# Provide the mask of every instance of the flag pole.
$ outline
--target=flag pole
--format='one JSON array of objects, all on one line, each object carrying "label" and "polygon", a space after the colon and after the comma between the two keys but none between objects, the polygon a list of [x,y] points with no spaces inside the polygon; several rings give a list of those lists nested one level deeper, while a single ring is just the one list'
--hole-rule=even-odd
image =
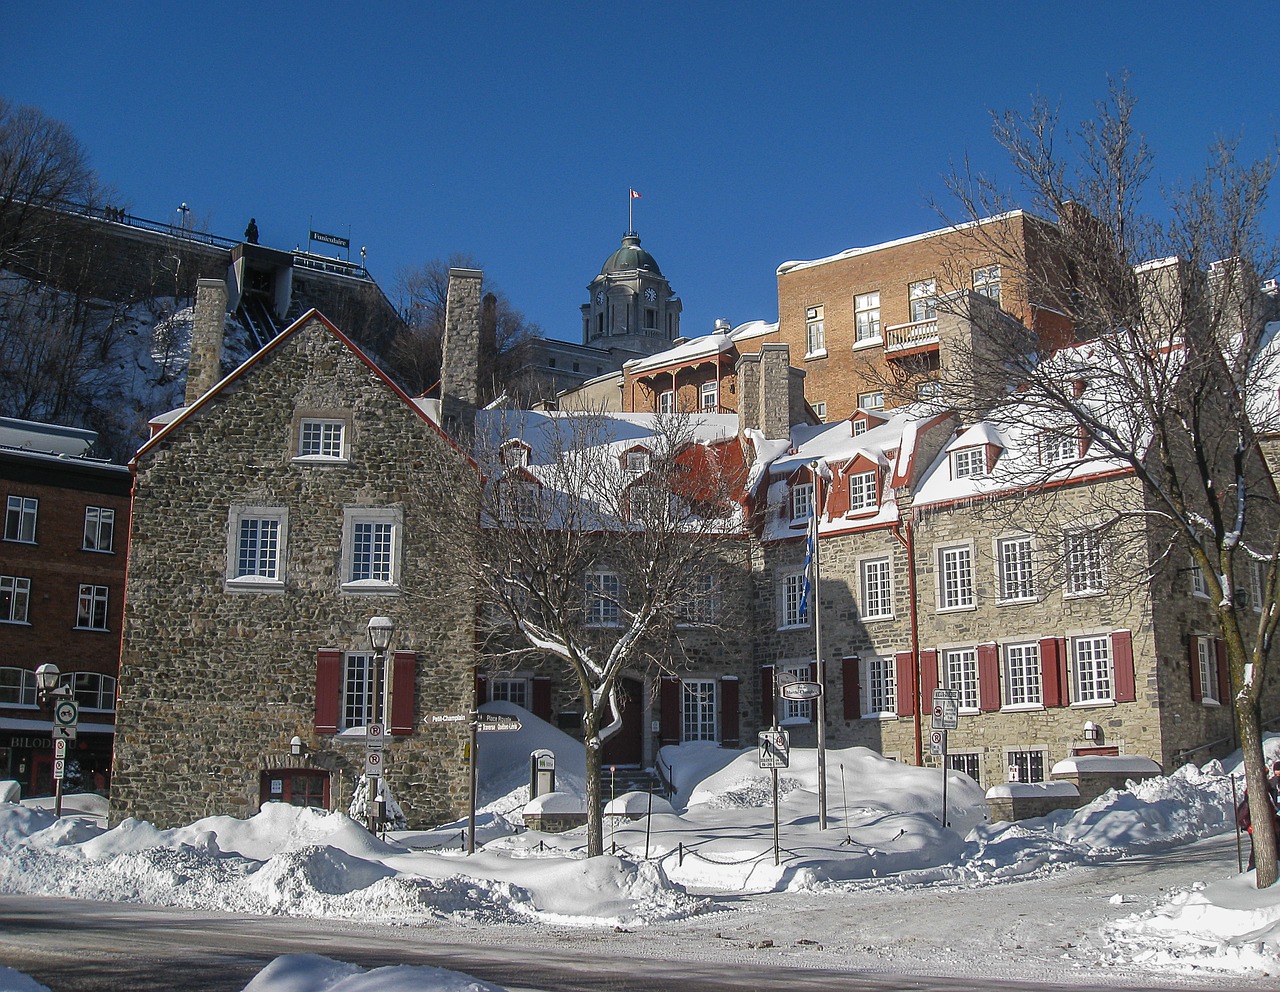
[{"label": "flag pole", "polygon": [[819,522],[822,504],[821,495],[821,479],[818,471],[819,463],[816,459],[811,465],[813,484],[813,500],[811,515],[813,613],[815,637],[815,672],[820,694],[813,702],[817,736],[817,777],[819,809],[819,830],[827,830],[826,738],[825,727],[826,694],[825,689],[825,666],[822,651],[820,596],[820,561]]}]

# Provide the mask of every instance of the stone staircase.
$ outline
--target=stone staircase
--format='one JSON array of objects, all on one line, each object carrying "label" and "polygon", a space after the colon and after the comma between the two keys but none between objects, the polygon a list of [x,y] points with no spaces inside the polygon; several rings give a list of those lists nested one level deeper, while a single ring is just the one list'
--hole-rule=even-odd
[{"label": "stone staircase", "polygon": [[660,777],[651,769],[617,766],[611,771],[607,764],[602,770],[602,795],[606,803],[613,797],[629,792],[650,792],[657,796],[665,796],[666,792]]}]

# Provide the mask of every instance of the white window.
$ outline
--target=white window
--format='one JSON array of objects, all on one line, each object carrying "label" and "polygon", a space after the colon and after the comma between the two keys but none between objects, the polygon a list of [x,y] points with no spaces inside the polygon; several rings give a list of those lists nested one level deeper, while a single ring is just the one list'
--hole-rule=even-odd
[{"label": "white window", "polygon": [[826,423],[827,419],[827,405],[825,401],[816,401],[812,403],[813,409],[820,422]]},{"label": "white window", "polygon": [[0,705],[32,707],[37,706],[37,689],[34,671],[15,667],[0,667]]},{"label": "white window", "polygon": [[986,449],[981,446],[961,448],[951,454],[952,470],[952,475],[954,479],[982,476],[986,474]]},{"label": "white window", "polygon": [[345,422],[341,420],[334,420],[305,418],[301,420],[298,447],[298,457],[319,460],[345,460],[347,456]]},{"label": "white window", "polygon": [[621,626],[621,579],[617,573],[602,569],[597,569],[588,573],[586,579],[586,626],[600,628],[615,628]]},{"label": "white window", "polygon": [[1212,639],[1208,637],[1196,637],[1198,671],[1195,673],[1200,685],[1200,693],[1202,701],[1210,704],[1219,703],[1218,692],[1216,653],[1215,647]]},{"label": "white window", "polygon": [[1076,638],[1071,641],[1073,674],[1076,691],[1075,700],[1080,703],[1113,701],[1113,679],[1109,636],[1102,635]]},{"label": "white window", "polygon": [[650,464],[650,457],[648,452],[644,451],[630,451],[626,453],[626,471],[633,473],[642,473],[648,471]]},{"label": "white window", "polygon": [[[779,688],[780,705],[779,718],[782,723],[812,722],[813,704],[809,700],[792,700],[781,698],[781,689]],[[812,674],[812,668],[807,662],[780,667],[779,671],[783,677],[779,683],[793,681],[810,681]]]},{"label": "white window", "polygon": [[1190,590],[1192,595],[1197,597],[1204,598],[1208,598],[1208,590],[1204,574],[1200,567],[1196,562],[1192,561],[1190,565]]},{"label": "white window", "polygon": [[682,740],[687,741],[716,741],[716,684],[715,680],[685,679],[682,683]]},{"label": "white window", "polygon": [[1011,750],[1006,753],[1010,781],[1022,783],[1036,783],[1045,781],[1045,752],[1041,750]]},{"label": "white window", "polygon": [[1102,544],[1097,532],[1083,530],[1067,533],[1065,537],[1066,591],[1068,595],[1077,596],[1095,594],[1105,590]]},{"label": "white window", "polygon": [[349,507],[344,509],[343,557],[343,590],[348,592],[391,593],[398,591],[402,542],[402,515],[398,508]]},{"label": "white window", "polygon": [[658,413],[666,415],[670,415],[676,413],[675,400],[675,394],[674,390],[663,391],[659,395],[659,402]]},{"label": "white window", "polygon": [[1034,600],[1037,596],[1035,576],[1033,539],[1029,536],[1015,536],[1000,539],[997,543],[997,563],[1000,601],[1009,602]]},{"label": "white window", "polygon": [[375,654],[361,652],[349,652],[344,655],[340,730],[363,728],[374,722],[372,712],[373,698],[371,681],[375,665]]},{"label": "white window", "polygon": [[1264,579],[1264,570],[1267,566],[1262,562],[1250,562],[1249,567],[1249,590],[1252,608],[1257,612],[1262,612]]},{"label": "white window", "polygon": [[897,709],[896,688],[896,666],[893,657],[887,658],[872,656],[865,660],[866,670],[865,680],[867,697],[867,714],[896,714]]},{"label": "white window", "polygon": [[909,284],[909,296],[911,319],[912,323],[936,319],[936,279],[928,279]]},{"label": "white window", "polygon": [[110,712],[115,710],[116,679],[112,676],[91,672],[64,673],[60,680],[62,684],[71,689],[81,709]]},{"label": "white window", "polygon": [[946,683],[945,687],[958,693],[960,709],[975,710],[979,709],[979,699],[977,653],[975,648],[949,649],[943,652],[943,671]]},{"label": "white window", "polygon": [[504,444],[500,451],[500,459],[503,466],[510,468],[523,468],[528,466],[529,458],[529,449],[524,443],[512,440]]},{"label": "white window", "polygon": [[719,384],[716,380],[700,384],[700,410],[704,412],[715,413],[719,411]]},{"label": "white window", "polygon": [[86,508],[83,544],[82,549],[100,552],[109,552],[113,551],[114,509],[90,506]]},{"label": "white window", "polygon": [[5,540],[35,544],[38,503],[36,498],[8,495],[5,531]]},{"label": "white window", "polygon": [[803,571],[791,573],[782,577],[780,595],[781,605],[779,623],[782,628],[805,626],[808,624],[807,577]]},{"label": "white window", "polygon": [[1008,707],[1022,707],[1043,705],[1040,650],[1037,642],[1020,643],[1003,646],[1004,705]]},{"label": "white window", "polygon": [[284,586],[284,570],[288,512],[284,507],[250,507],[233,505],[229,514],[226,589],[281,590]]},{"label": "white window", "polygon": [[893,617],[891,558],[885,557],[862,561],[860,567],[862,620],[889,618]]},{"label": "white window", "polygon": [[855,342],[859,343],[881,339],[880,293],[877,291],[855,296],[854,314],[855,318]]},{"label": "white window", "polygon": [[852,435],[855,437],[862,435],[868,430],[868,422],[864,419],[857,419],[852,422]]},{"label": "white window", "polygon": [[489,681],[489,697],[491,701],[505,701],[529,709],[529,689],[528,680],[517,678],[496,678]]},{"label": "white window", "polygon": [[682,606],[683,622],[708,624],[715,622],[721,609],[721,596],[720,585],[715,575],[704,573],[695,576],[690,580],[686,599]]},{"label": "white window", "polygon": [[19,623],[27,623],[30,592],[30,579],[25,577],[0,575],[0,622]]},{"label": "white window", "polygon": [[882,390],[865,391],[858,394],[858,407],[865,410],[875,411],[884,409],[884,395]]},{"label": "white window", "polygon": [[824,305],[818,305],[806,309],[806,349],[807,355],[814,355],[825,354],[825,330]]},{"label": "white window", "polygon": [[995,302],[998,307],[1001,301],[1001,273],[1000,266],[995,264],[973,269],[973,288],[976,293],[986,296]]},{"label": "white window", "polygon": [[1058,465],[1076,460],[1079,456],[1079,442],[1076,432],[1070,428],[1043,432],[1039,439],[1040,464],[1047,466]]},{"label": "white window", "polygon": [[532,482],[520,476],[501,480],[500,505],[501,516],[504,523],[513,524],[536,520],[538,495],[537,486]]},{"label": "white window", "polygon": [[850,512],[874,509],[879,506],[877,479],[877,473],[874,471],[863,473],[856,473],[849,476]]},{"label": "white window", "polygon": [[76,628],[103,631],[107,630],[108,597],[109,591],[108,586],[81,584],[79,588],[77,619]]},{"label": "white window", "polygon": [[971,608],[974,604],[972,560],[972,548],[966,544],[938,549],[938,596],[940,609]]},{"label": "white window", "polygon": [[791,498],[791,518],[793,523],[806,522],[810,519],[813,509],[814,485],[810,482],[797,483],[792,487]]}]

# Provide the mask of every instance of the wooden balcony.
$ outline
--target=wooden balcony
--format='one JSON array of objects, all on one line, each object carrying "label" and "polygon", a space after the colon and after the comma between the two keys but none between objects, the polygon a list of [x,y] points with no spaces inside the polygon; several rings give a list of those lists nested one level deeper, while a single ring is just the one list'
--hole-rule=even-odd
[{"label": "wooden balcony", "polygon": [[937,348],[939,341],[938,322],[937,317],[908,323],[884,327],[884,350],[887,358],[905,354],[912,354]]}]

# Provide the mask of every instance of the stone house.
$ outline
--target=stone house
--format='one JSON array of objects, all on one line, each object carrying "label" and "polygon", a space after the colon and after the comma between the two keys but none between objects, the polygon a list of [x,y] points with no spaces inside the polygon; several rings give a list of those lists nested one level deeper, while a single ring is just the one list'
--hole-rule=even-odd
[{"label": "stone house", "polygon": [[[140,817],[166,828],[212,813],[250,814],[269,799],[345,810],[364,767],[365,726],[380,718],[390,732],[383,777],[413,827],[451,819],[466,809],[465,723],[431,723],[429,716],[467,713],[473,707],[473,597],[423,523],[437,493],[455,488],[473,468],[417,401],[410,400],[342,331],[312,310],[227,377],[215,384],[217,361],[196,362],[184,408],[161,419],[132,464],[135,482],[110,818]],[[222,280],[201,280],[194,353],[219,339],[226,298]],[[392,618],[396,630],[384,673],[371,649],[365,626],[374,615]],[[473,522],[455,521],[464,535]]]}]

